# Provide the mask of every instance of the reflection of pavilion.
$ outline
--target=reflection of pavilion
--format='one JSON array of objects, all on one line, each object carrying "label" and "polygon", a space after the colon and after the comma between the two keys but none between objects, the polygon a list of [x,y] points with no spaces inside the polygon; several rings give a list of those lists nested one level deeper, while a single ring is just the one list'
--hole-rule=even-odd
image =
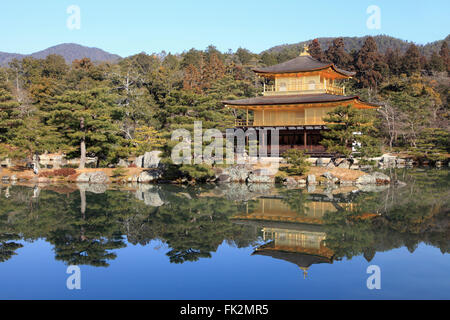
[{"label": "reflection of pavilion", "polygon": [[301,204],[300,210],[294,210],[286,203],[282,199],[274,198],[260,198],[255,209],[250,213],[247,205],[247,212],[232,217],[235,223],[251,225],[262,231],[263,240],[267,243],[258,247],[253,254],[268,256],[278,259],[284,260],[298,265],[303,271],[305,277],[310,266],[314,264],[323,263],[332,263],[334,254],[333,251],[326,247],[326,234],[323,229],[323,215],[327,212],[337,212],[336,204],[331,202],[321,201],[307,201]]}]

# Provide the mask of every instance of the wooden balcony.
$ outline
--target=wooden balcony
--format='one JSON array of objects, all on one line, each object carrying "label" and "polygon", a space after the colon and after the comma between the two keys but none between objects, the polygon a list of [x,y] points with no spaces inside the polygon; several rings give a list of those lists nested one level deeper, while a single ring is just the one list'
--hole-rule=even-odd
[{"label": "wooden balcony", "polygon": [[235,119],[235,127],[249,127],[253,126],[253,120],[239,119]]},{"label": "wooden balcony", "polygon": [[265,85],[264,88],[264,93],[263,91],[264,96],[286,95],[309,94],[326,93],[330,94],[339,95],[345,95],[345,87],[340,87],[329,85],[325,85],[321,83],[320,84],[310,85],[309,84],[303,85],[289,85],[284,89],[286,90],[281,90],[273,85]]}]

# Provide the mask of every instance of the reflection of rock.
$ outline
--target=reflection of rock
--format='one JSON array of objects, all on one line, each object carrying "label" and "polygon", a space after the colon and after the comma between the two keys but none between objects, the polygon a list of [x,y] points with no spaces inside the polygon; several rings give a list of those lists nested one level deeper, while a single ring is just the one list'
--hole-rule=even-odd
[{"label": "reflection of rock", "polygon": [[93,183],[100,184],[109,183],[109,178],[104,172],[100,171],[96,171],[92,172],[84,172],[79,175],[76,180],[76,182],[81,183]]},{"label": "reflection of rock", "polygon": [[215,189],[215,193],[219,196],[223,196],[229,200],[236,201],[247,201],[263,195],[270,195],[274,187],[270,184],[252,184],[230,183],[228,184],[221,184]]},{"label": "reflection of rock", "polygon": [[38,183],[50,183],[50,179],[46,177],[38,177],[37,180]]},{"label": "reflection of rock", "polygon": [[153,185],[148,185],[139,184],[137,187],[136,194],[136,198],[142,201],[144,201],[145,204],[149,206],[158,207],[164,205],[164,201],[162,200],[158,191]]},{"label": "reflection of rock", "polygon": [[107,185],[103,184],[98,184],[82,183],[78,183],[76,184],[79,190],[99,194],[105,193],[107,190]]},{"label": "reflection of rock", "polygon": [[357,186],[360,191],[367,192],[379,192],[384,191],[390,187],[387,185],[377,185],[371,184],[367,185],[359,184],[361,185],[357,185]]}]

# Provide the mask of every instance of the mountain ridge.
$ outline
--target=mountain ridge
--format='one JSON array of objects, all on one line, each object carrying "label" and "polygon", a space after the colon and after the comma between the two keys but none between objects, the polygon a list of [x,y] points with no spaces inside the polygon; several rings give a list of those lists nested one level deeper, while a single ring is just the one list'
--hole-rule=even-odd
[{"label": "mountain ridge", "polygon": [[71,63],[73,61],[77,59],[88,58],[95,62],[100,62],[104,61],[109,62],[113,62],[122,58],[119,55],[110,53],[106,51],[99,48],[93,47],[84,46],[79,44],[73,43],[63,43],[29,54],[22,54],[16,53],[0,52],[0,66],[4,66],[14,59],[21,59],[25,57],[32,57],[38,59],[45,59],[48,55],[53,54],[57,54],[63,56],[67,63]]},{"label": "mountain ridge", "polygon": [[[15,59],[21,59],[25,57],[32,57],[38,59],[43,59],[51,54],[58,54],[64,57],[65,61],[70,64],[73,60],[80,59],[87,57],[94,62],[115,62],[123,57],[106,51],[96,47],[89,47],[74,43],[63,43],[29,54],[22,54],[16,53],[0,52],[0,66],[7,66],[9,62]],[[393,37],[386,35],[373,36],[380,52],[384,53],[388,47],[392,49],[398,48],[401,52],[405,52],[408,46],[414,42]],[[313,39],[291,44],[283,44],[274,46],[259,53],[259,54],[268,53],[278,53],[286,51],[295,51],[302,52],[304,44],[309,44]],[[447,41],[450,47],[450,34],[443,39],[430,42],[424,45],[416,44],[423,55],[430,56],[433,51],[438,52],[443,41]],[[368,36],[362,36],[360,37],[341,37],[344,41],[345,47],[348,52],[360,49]],[[319,37],[318,40],[323,50],[326,50],[328,46],[333,40],[340,37]]]},{"label": "mountain ridge", "polygon": [[[413,43],[418,47],[422,54],[429,56],[434,51],[439,51],[441,45],[443,41],[447,41],[450,46],[450,35],[448,35],[443,39],[430,42],[424,45],[414,43],[414,42],[386,35],[377,35],[373,37],[380,52],[384,53],[388,47],[394,50],[398,48],[401,52],[405,52],[409,46]],[[366,36],[356,37],[319,37],[317,38],[321,46],[322,50],[326,50],[335,38],[342,38],[343,39],[346,51],[350,53],[354,50],[358,50],[361,48],[368,36],[367,34]],[[286,50],[297,50],[301,52],[305,44],[308,44],[315,39],[309,39],[311,40],[302,41],[297,43],[277,45],[263,51],[259,54],[266,53],[279,53]]]}]

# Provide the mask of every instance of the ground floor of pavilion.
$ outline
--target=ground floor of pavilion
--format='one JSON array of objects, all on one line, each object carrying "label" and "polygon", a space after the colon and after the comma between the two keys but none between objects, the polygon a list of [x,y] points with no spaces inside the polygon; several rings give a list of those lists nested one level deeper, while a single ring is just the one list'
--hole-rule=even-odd
[{"label": "ground floor of pavilion", "polygon": [[[268,155],[271,154],[272,145],[274,141],[272,141],[273,130],[277,130],[279,138],[278,141],[280,155],[290,149],[295,149],[304,150],[306,154],[313,156],[330,156],[330,153],[326,152],[326,149],[320,143],[323,138],[323,132],[328,130],[326,126],[320,125],[322,126],[310,126],[268,127],[250,127],[258,131],[258,145],[262,145],[265,143],[267,146]],[[245,131],[250,128],[243,126],[238,128],[242,129]]]}]

